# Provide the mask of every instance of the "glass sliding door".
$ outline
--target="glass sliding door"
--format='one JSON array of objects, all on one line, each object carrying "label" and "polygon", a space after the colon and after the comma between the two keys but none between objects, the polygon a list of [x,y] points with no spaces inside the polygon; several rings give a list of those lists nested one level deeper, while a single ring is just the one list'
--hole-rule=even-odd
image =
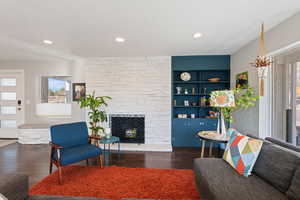
[{"label": "glass sliding door", "polygon": [[292,64],[292,85],[291,89],[292,89],[291,95],[292,99],[291,98],[292,112],[292,128],[291,132],[292,132],[291,136],[291,140],[290,142],[299,146],[300,146],[299,135],[300,137],[300,62],[299,62]]},{"label": "glass sliding door", "polygon": [[287,65],[286,74],[287,75],[286,82],[286,94],[285,98],[287,103],[286,110],[286,141],[292,144],[296,145],[300,145],[299,143],[300,127],[300,62],[294,62],[296,63],[291,63]]},{"label": "glass sliding door", "polygon": [[281,55],[276,57],[273,68],[272,73],[272,96],[271,100],[272,110],[272,121],[271,119],[272,126],[271,130],[272,137],[283,140],[292,144],[300,146],[300,52],[298,51],[290,54]]}]

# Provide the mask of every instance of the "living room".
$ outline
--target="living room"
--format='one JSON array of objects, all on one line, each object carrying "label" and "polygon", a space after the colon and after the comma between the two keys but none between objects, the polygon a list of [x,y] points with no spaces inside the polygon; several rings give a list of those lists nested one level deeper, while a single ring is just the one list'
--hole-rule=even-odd
[{"label": "living room", "polygon": [[220,2],[216,1],[144,0],[122,1],[74,1],[67,0],[43,2],[35,0],[21,2],[14,0],[0,2],[0,22],[2,27],[0,37],[0,199],[18,200],[85,199],[253,199],[300,199],[300,112],[299,108],[300,88],[300,2],[295,0],[261,1],[257,0]]}]

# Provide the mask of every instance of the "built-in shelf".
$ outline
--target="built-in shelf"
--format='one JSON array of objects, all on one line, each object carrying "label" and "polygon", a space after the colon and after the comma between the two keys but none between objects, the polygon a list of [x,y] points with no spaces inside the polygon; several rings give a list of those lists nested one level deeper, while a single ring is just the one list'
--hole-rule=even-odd
[{"label": "built-in shelf", "polygon": [[174,94],[174,96],[210,96],[210,94]]},{"label": "built-in shelf", "polygon": [[174,84],[227,84],[228,82],[228,84],[231,82],[227,81],[219,81],[215,82],[209,81],[173,81]]},{"label": "built-in shelf", "polygon": [[175,117],[175,119],[193,119],[191,120],[196,119],[212,119],[216,120],[218,118],[208,118],[204,117],[190,118],[192,117],[185,118],[181,118]]},{"label": "built-in shelf", "polygon": [[212,108],[209,106],[172,106],[175,108]]},{"label": "built-in shelf", "polygon": [[[230,56],[225,55],[223,56],[178,56],[172,57],[172,78],[171,82],[172,86],[172,143],[173,147],[199,147],[201,144],[200,140],[194,136],[200,131],[215,131],[217,128],[218,120],[215,118],[209,118],[209,116],[214,116],[217,109],[210,107],[209,102],[210,94],[214,91],[225,90],[230,88]],[[181,74],[187,71],[190,75],[190,81],[183,81],[181,78]],[[213,79],[220,80],[216,82],[208,81]],[[187,104],[191,106],[183,106]]]}]

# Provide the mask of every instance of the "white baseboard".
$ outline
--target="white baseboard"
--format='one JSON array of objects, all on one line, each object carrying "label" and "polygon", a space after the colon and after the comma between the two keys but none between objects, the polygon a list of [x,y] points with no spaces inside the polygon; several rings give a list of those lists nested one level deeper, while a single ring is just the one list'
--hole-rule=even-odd
[{"label": "white baseboard", "polygon": [[[123,151],[145,151],[162,152],[172,152],[172,146],[169,144],[137,144],[125,143],[121,143],[120,146],[120,150]],[[116,142],[115,144],[111,144],[111,150],[118,150],[118,145]],[[101,144],[101,148],[104,148],[104,146],[105,145]],[[106,145],[106,149],[108,149],[108,145]]]}]

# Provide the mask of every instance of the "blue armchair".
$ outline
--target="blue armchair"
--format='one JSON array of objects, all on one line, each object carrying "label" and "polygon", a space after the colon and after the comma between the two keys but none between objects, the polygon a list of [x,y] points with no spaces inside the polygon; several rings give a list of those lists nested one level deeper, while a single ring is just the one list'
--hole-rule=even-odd
[{"label": "blue armchair", "polygon": [[55,125],[50,127],[51,137],[52,142],[51,143],[50,168],[49,172],[52,173],[53,163],[58,168],[59,176],[59,183],[62,184],[62,167],[71,164],[84,160],[86,160],[88,166],[88,159],[96,157],[98,162],[102,169],[103,163],[102,149],[96,146],[91,144],[92,139],[99,140],[101,139],[97,137],[92,137],[88,135],[88,130],[86,122],[78,122],[72,123],[59,125]]}]

